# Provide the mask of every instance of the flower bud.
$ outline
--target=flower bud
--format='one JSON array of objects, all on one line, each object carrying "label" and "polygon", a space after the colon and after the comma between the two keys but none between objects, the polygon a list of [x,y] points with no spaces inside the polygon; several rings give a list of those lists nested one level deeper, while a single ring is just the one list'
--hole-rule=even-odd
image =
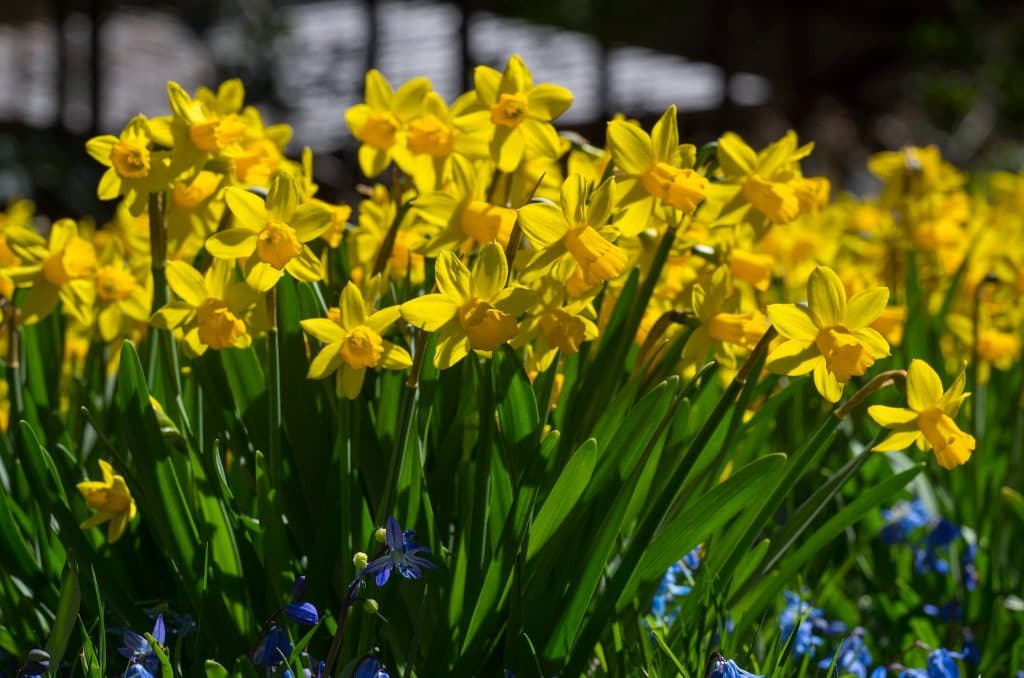
[{"label": "flower bud", "polygon": [[374,538],[377,542],[382,544],[386,542],[387,532],[386,528],[382,527],[376,530],[374,534]]},{"label": "flower bud", "polygon": [[379,611],[379,605],[376,599],[368,598],[363,601],[363,610],[369,614],[376,615]]},{"label": "flower bud", "polygon": [[357,570],[362,570],[367,566],[368,562],[368,557],[366,553],[362,552],[357,552],[353,558],[353,563]]}]

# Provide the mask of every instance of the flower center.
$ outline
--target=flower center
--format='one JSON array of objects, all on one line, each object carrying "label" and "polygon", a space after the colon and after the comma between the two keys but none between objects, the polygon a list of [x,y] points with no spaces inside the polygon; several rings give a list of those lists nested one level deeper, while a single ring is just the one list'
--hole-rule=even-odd
[{"label": "flower center", "polygon": [[738,313],[719,313],[712,316],[707,326],[708,333],[714,341],[740,345],[751,350],[764,333],[766,326],[763,316],[758,312]]},{"label": "flower center", "polygon": [[202,151],[211,152],[216,152],[233,145],[240,143],[243,139],[247,128],[245,123],[239,116],[232,114],[222,118],[189,126],[189,137],[193,144]]},{"label": "flower center", "polygon": [[234,346],[238,339],[246,334],[246,327],[243,321],[232,312],[224,300],[213,298],[207,298],[197,309],[196,313],[200,342],[214,349],[222,349]]},{"label": "flower center", "polygon": [[474,200],[468,203],[462,212],[461,225],[465,234],[474,240],[484,243],[496,240],[504,246],[508,241],[517,216],[515,210],[496,206],[484,201]]},{"label": "flower center", "polygon": [[260,231],[257,242],[257,254],[261,260],[279,269],[284,268],[290,261],[301,253],[302,247],[294,229],[286,224],[278,222],[271,222]]},{"label": "flower center", "polygon": [[209,171],[201,171],[190,184],[178,181],[174,184],[171,194],[173,200],[176,205],[188,210],[194,209],[209,198],[218,188],[220,181],[219,175]]},{"label": "flower center", "polygon": [[514,128],[527,117],[528,109],[527,97],[520,93],[502,93],[495,104],[490,107],[491,113],[491,120],[494,124]]},{"label": "flower center", "polygon": [[514,318],[510,315],[499,310],[489,303],[479,298],[473,298],[460,308],[458,318],[463,329],[469,338],[473,349],[485,351],[493,351],[516,336],[518,328]]},{"label": "flower center", "polygon": [[775,223],[787,223],[798,217],[800,204],[796,189],[785,183],[767,181],[755,174],[747,178],[743,185],[743,195],[756,209],[764,214]]},{"label": "flower center", "polygon": [[447,125],[434,115],[427,114],[412,121],[409,126],[408,137],[408,147],[415,154],[427,154],[433,157],[446,157],[452,153],[454,141],[452,131]]},{"label": "flower center", "polygon": [[875,359],[869,348],[858,340],[844,328],[840,326],[834,326],[821,329],[816,339],[816,345],[826,361],[826,367],[839,381],[844,383],[854,376],[861,376],[871,367]]},{"label": "flower center", "polygon": [[376,367],[379,362],[384,350],[381,336],[365,325],[360,325],[349,330],[341,343],[340,354],[345,363],[354,369],[360,369],[368,367]]},{"label": "flower center", "polygon": [[374,111],[360,131],[361,141],[367,145],[379,149],[386,150],[396,143],[396,134],[399,128],[399,122],[395,115],[387,111]]},{"label": "flower center", "polygon": [[540,323],[545,336],[550,345],[556,347],[564,354],[576,353],[585,339],[585,325],[581,319],[560,308],[547,309],[541,316]]},{"label": "flower center", "polygon": [[96,291],[100,298],[109,301],[122,301],[130,296],[136,285],[136,280],[128,270],[122,266],[106,265],[99,268],[96,274]]},{"label": "flower center", "polygon": [[114,487],[92,490],[86,498],[87,505],[91,508],[109,513],[122,513],[130,510],[131,500],[130,495],[124,492],[120,492]]},{"label": "flower center", "polygon": [[60,286],[72,280],[88,277],[95,274],[97,263],[94,249],[91,243],[80,238],[74,236],[67,243],[63,249],[49,256],[43,266],[44,277],[55,286]]},{"label": "flower center", "polygon": [[150,151],[143,145],[133,140],[120,140],[111,150],[110,158],[115,171],[124,178],[136,179],[148,177],[150,169]]},{"label": "flower center", "polygon": [[975,447],[975,440],[972,436],[961,431],[952,418],[947,415],[941,408],[936,407],[925,411],[919,415],[918,424],[927,441],[933,448],[940,464],[945,468],[950,469],[967,461]]},{"label": "flower center", "polygon": [[680,169],[663,162],[658,162],[642,175],[642,184],[648,193],[670,205],[685,212],[693,211],[704,198],[707,190],[707,179],[690,169]]},{"label": "flower center", "polygon": [[592,285],[616,278],[624,271],[627,261],[627,257],[624,251],[606,240],[594,229],[586,224],[568,230],[562,242],[575,259],[582,270],[585,282]]}]

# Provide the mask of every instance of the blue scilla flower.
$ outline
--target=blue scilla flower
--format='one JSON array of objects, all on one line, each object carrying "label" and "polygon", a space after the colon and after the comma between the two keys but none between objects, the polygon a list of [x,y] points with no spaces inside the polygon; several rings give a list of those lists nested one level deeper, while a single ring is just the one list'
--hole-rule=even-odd
[{"label": "blue scilla flower", "polygon": [[700,546],[697,546],[680,560],[670,566],[664,575],[652,600],[651,609],[653,615],[669,624],[676,618],[678,611],[677,599],[690,594],[693,581],[693,571],[700,566]]},{"label": "blue scilla flower", "polygon": [[[841,676],[852,675],[858,678],[868,678],[868,672],[872,662],[872,657],[864,641],[864,631],[858,628],[843,640],[836,655],[833,676]],[[832,664],[833,657],[826,657],[819,662],[819,668],[828,669]]]},{"label": "blue scilla flower", "polygon": [[940,556],[961,535],[960,527],[943,517],[932,528],[925,539],[923,547],[919,546],[915,551],[915,569],[920,573],[933,572],[944,575],[949,573],[949,563]]},{"label": "blue scilla flower", "polygon": [[980,577],[975,564],[977,553],[977,545],[973,543],[969,543],[961,559],[962,573],[965,586],[969,592],[973,592],[976,588]]},{"label": "blue scilla flower", "polygon": [[940,648],[929,654],[925,669],[906,669],[899,674],[899,678],[960,678],[959,666],[955,660],[964,658],[962,654]]},{"label": "blue scilla flower", "polygon": [[383,664],[374,655],[368,655],[362,659],[355,669],[352,674],[352,678],[390,678],[389,674],[387,673]]},{"label": "blue scilla flower", "polygon": [[41,678],[49,670],[50,662],[50,656],[45,650],[35,649],[29,652],[25,663],[18,674],[19,678]]},{"label": "blue scilla flower", "polygon": [[415,532],[411,530],[403,531],[395,518],[389,517],[386,523],[386,532],[385,543],[387,552],[369,563],[362,574],[375,576],[376,586],[384,586],[394,570],[407,579],[419,579],[422,575],[422,569],[435,569],[436,565],[421,555],[430,552],[428,548],[417,544],[414,540]]},{"label": "blue scilla flower", "polygon": [[882,531],[881,536],[884,543],[891,545],[899,543],[907,543],[913,532],[928,525],[932,518],[921,499],[915,498],[912,502],[902,501],[898,502],[890,509],[881,511],[886,524]]},{"label": "blue scilla flower", "polygon": [[292,601],[286,606],[285,611],[288,618],[295,623],[303,625],[315,625],[319,620],[319,616],[317,608],[311,603],[304,601],[307,588],[307,581],[305,576],[301,575],[297,577],[292,589]]},{"label": "blue scilla flower", "polygon": [[252,657],[252,662],[258,666],[273,667],[286,660],[291,654],[292,646],[287,634],[278,626],[272,625],[266,635],[257,647]]},{"label": "blue scilla flower", "polygon": [[[119,654],[129,660],[129,670],[133,673],[125,673],[136,678],[145,678],[159,675],[160,667],[159,660],[154,650],[146,638],[130,630],[125,630],[122,635],[123,646],[118,649]],[[166,633],[163,616],[159,615],[156,619],[151,635],[161,645],[165,645]]]},{"label": "blue scilla flower", "polygon": [[813,607],[793,592],[785,591],[786,606],[780,615],[779,623],[782,637],[787,640],[793,637],[793,652],[798,657],[808,654],[813,658],[816,653],[816,648],[824,643],[824,637],[838,635],[846,632],[846,625],[838,621],[829,622],[825,619],[823,611]]},{"label": "blue scilla flower", "polygon": [[955,599],[941,605],[925,604],[921,607],[924,614],[943,622],[947,622],[963,619],[963,606],[959,604]]},{"label": "blue scilla flower", "polygon": [[711,668],[708,678],[765,678],[749,672],[739,667],[734,660],[726,659],[721,655],[716,653]]}]

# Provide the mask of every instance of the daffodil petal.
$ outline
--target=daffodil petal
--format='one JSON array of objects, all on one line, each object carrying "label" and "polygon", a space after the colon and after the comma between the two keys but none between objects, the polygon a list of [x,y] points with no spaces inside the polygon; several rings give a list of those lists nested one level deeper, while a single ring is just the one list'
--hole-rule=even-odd
[{"label": "daffodil petal", "polygon": [[614,120],[608,123],[607,132],[607,141],[615,163],[625,173],[631,175],[641,175],[655,163],[651,138],[639,126],[619,120]]},{"label": "daffodil petal", "polygon": [[216,233],[206,240],[206,249],[213,257],[221,259],[236,259],[251,256],[257,247],[257,232],[244,228],[230,228]]},{"label": "daffodil petal", "polygon": [[334,343],[341,342],[345,337],[345,330],[336,323],[326,318],[312,318],[299,321],[301,328],[308,334],[325,343]]},{"label": "daffodil petal", "polygon": [[818,334],[818,328],[806,309],[795,304],[770,304],[767,308],[768,318],[781,335],[786,338],[806,342],[813,342]]},{"label": "daffodil petal", "polygon": [[176,295],[191,306],[197,307],[203,303],[208,296],[203,276],[190,265],[182,261],[169,261],[166,267],[167,282]]},{"label": "daffodil petal", "polygon": [[443,294],[428,294],[401,304],[400,311],[403,319],[415,327],[428,332],[436,331],[452,319],[455,315],[458,308],[455,302]]},{"label": "daffodil petal", "polygon": [[383,341],[383,352],[380,359],[379,366],[385,369],[398,370],[408,368],[412,366],[412,359],[409,353],[405,349],[387,341]]},{"label": "daffodil petal", "polygon": [[907,401],[910,408],[916,411],[920,412],[937,405],[943,395],[941,380],[933,368],[925,361],[918,359],[913,359],[907,371]]},{"label": "daffodil petal", "polygon": [[816,388],[823,398],[832,403],[838,402],[841,398],[844,384],[840,383],[834,374],[829,371],[826,366],[826,362],[823,360],[816,363],[813,369],[813,380]]},{"label": "daffodil petal", "polygon": [[518,222],[525,236],[536,249],[544,249],[560,241],[567,233],[569,226],[562,210],[551,203],[530,203],[520,208],[518,212]]},{"label": "daffodil petal", "polygon": [[881,315],[887,304],[889,296],[889,290],[885,287],[874,287],[860,291],[848,300],[842,324],[850,330],[869,326]]},{"label": "daffodil petal", "polygon": [[352,400],[356,399],[361,391],[365,376],[366,368],[355,368],[343,363],[339,373],[341,390],[343,394],[347,399]]},{"label": "daffodil petal", "polygon": [[444,332],[436,344],[433,362],[438,369],[447,369],[461,361],[468,353],[470,349],[470,341],[468,336],[460,331]]},{"label": "daffodil petal", "polygon": [[482,247],[477,260],[474,265],[471,276],[472,296],[489,301],[505,288],[508,276],[508,266],[504,251],[496,242],[491,242]]},{"label": "daffodil petal", "polygon": [[343,361],[340,351],[341,346],[340,342],[336,342],[328,344],[322,348],[310,363],[307,374],[307,378],[312,379],[322,379],[330,375],[343,365]]},{"label": "daffodil petal", "polygon": [[881,426],[888,428],[910,424],[918,419],[918,413],[910,409],[886,406],[882,405],[874,405],[868,408],[868,413],[871,418]]},{"label": "daffodil petal", "polygon": [[813,342],[790,340],[783,343],[769,353],[764,367],[771,373],[798,376],[811,372],[819,362],[824,362],[817,348]]},{"label": "daffodil petal", "polygon": [[236,187],[228,187],[225,191],[224,195],[226,203],[235,220],[237,227],[256,232],[265,227],[269,221],[269,217],[266,206],[262,198],[246,190]]},{"label": "daffodil petal", "polygon": [[894,431],[891,433],[877,445],[873,447],[873,451],[880,452],[896,451],[903,450],[911,446],[918,441],[922,434],[917,429],[906,431]]},{"label": "daffodil petal", "polygon": [[818,327],[830,327],[842,324],[845,315],[846,299],[845,290],[837,274],[828,267],[818,266],[810,274],[807,285],[809,314]]},{"label": "daffodil petal", "polygon": [[437,259],[435,269],[435,281],[440,292],[451,299],[456,303],[461,305],[469,301],[472,296],[472,287],[471,274],[454,251],[444,251]]}]

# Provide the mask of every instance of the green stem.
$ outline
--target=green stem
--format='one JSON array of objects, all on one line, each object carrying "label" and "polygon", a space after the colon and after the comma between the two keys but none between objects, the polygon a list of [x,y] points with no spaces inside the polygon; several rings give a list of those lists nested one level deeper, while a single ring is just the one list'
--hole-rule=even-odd
[{"label": "green stem", "polygon": [[282,422],[280,365],[280,349],[277,312],[277,296],[276,287],[269,290],[266,298],[270,328],[268,332],[268,457],[268,464],[272,485],[280,492],[283,477],[283,464],[281,448]]}]

